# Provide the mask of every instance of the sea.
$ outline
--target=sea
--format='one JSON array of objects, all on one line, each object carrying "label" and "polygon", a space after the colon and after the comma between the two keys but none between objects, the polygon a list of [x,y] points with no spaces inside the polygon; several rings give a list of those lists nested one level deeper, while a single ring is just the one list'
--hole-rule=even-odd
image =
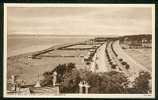
[{"label": "sea", "polygon": [[95,37],[93,36],[85,36],[81,35],[83,36],[77,35],[78,36],[72,35],[8,35],[7,38],[7,57],[13,56],[17,55],[31,52],[38,51],[49,48],[50,47],[61,44],[69,43],[73,43],[87,40]]}]

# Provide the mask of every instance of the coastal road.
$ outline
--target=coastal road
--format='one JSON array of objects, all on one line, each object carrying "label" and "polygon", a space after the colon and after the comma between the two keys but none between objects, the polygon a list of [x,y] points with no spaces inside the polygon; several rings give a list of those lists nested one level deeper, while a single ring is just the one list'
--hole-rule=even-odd
[{"label": "coastal road", "polygon": [[118,55],[118,56],[128,63],[130,66],[131,78],[133,78],[133,79],[137,76],[140,71],[146,71],[150,72],[150,70],[149,70],[145,67],[136,61],[131,57],[124,51],[123,50],[120,46],[119,44],[119,40],[115,41],[114,40],[113,46],[115,51]]},{"label": "coastal road", "polygon": [[[111,41],[113,40],[109,41],[109,43],[105,42],[103,45],[98,48],[94,56],[94,63],[93,61],[91,69],[92,71],[101,72],[106,72],[111,70],[111,68],[108,63],[105,50],[106,49],[106,45],[108,44],[107,49],[109,53],[111,59],[117,64],[119,69],[120,69],[127,75],[128,75],[133,78],[137,76],[140,71],[146,71],[150,72],[149,70],[138,62],[136,61],[131,57],[121,48],[119,44],[119,40],[115,41]],[[124,67],[119,60],[119,58],[121,58],[130,65],[130,69],[128,70],[124,68]],[[115,55],[112,49],[113,48],[114,50],[118,56],[118,57]],[[95,67],[97,64],[97,68]]]}]

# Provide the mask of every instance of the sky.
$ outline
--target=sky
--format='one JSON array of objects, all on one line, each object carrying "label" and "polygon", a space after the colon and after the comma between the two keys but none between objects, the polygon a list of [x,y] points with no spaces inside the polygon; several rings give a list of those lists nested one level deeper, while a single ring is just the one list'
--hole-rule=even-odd
[{"label": "sky", "polygon": [[8,34],[40,34],[71,35],[111,35],[142,34],[150,34],[152,31],[152,9],[150,8],[132,7],[8,7],[7,10],[7,30]]}]

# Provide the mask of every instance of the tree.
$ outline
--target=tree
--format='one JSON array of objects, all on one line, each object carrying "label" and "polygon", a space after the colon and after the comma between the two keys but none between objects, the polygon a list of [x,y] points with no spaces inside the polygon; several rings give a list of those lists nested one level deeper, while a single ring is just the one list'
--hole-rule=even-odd
[{"label": "tree", "polygon": [[49,86],[53,84],[52,80],[52,78],[53,80],[52,73],[48,72],[44,72],[46,73],[43,73],[44,78],[41,82],[41,86]]},{"label": "tree", "polygon": [[145,94],[150,93],[148,92],[152,90],[151,89],[149,85],[149,83],[151,79],[151,74],[148,72],[142,71],[138,74],[140,75],[135,79],[134,84],[134,86],[133,86],[135,90],[134,92],[136,93]]},{"label": "tree", "polygon": [[127,71],[130,67],[127,63],[125,67],[127,69]]},{"label": "tree", "polygon": [[57,74],[57,82],[60,83],[62,82],[64,77],[66,73],[70,73],[75,67],[75,64],[73,63],[70,63],[66,64],[61,64],[57,65],[57,67],[51,71],[44,72],[43,74],[44,78],[41,82],[41,85],[44,86],[49,86],[53,84],[52,82],[53,76],[53,72],[55,72],[56,70]]},{"label": "tree", "polygon": [[101,73],[96,73],[85,71],[86,72],[81,72],[85,74],[84,75],[82,74],[84,78],[84,80],[85,80],[89,83],[90,87],[89,89],[89,93],[124,93],[125,88],[125,84],[128,84],[128,80],[126,76],[122,73],[114,71]]},{"label": "tree", "polygon": [[111,67],[112,69],[116,69],[116,66],[118,65],[112,64]]},{"label": "tree", "polygon": [[[89,86],[90,84],[89,93],[123,93],[127,93],[125,92],[126,88],[126,85],[124,84],[128,84],[128,80],[126,76],[122,73],[114,71],[101,73],[96,73],[82,69],[79,69],[75,68],[73,64],[68,64],[64,67],[61,67],[64,65],[59,65],[57,69],[55,70],[58,70],[60,72],[60,68],[62,68],[64,70],[68,70],[70,66],[71,70],[67,71],[63,71],[64,73],[59,73],[60,77],[57,78],[61,78],[60,79],[59,84],[60,82],[60,92],[63,93],[78,93],[79,91],[79,82],[84,81],[88,82]],[[45,75],[45,79],[43,81],[44,86],[47,86],[51,84],[52,77],[51,73],[47,72],[43,75]]]},{"label": "tree", "polygon": [[60,90],[61,93],[78,93],[78,85],[81,79],[79,75],[79,74],[78,70],[74,68],[70,73],[66,73],[63,78],[63,82],[61,83]]},{"label": "tree", "polygon": [[78,86],[79,82],[85,80],[90,85],[89,92],[90,93],[126,93],[125,91],[126,87],[125,89],[125,84],[128,84],[128,80],[123,73],[118,72],[114,71],[101,73],[95,73],[88,71],[82,69],[82,70],[73,69],[71,73],[67,73],[63,80],[64,80],[61,86],[62,88],[62,93],[78,93],[79,89],[78,91]]},{"label": "tree", "polygon": [[127,64],[124,60],[122,63],[122,65],[126,65]]},{"label": "tree", "polygon": [[124,60],[121,58],[118,60],[121,62]]}]

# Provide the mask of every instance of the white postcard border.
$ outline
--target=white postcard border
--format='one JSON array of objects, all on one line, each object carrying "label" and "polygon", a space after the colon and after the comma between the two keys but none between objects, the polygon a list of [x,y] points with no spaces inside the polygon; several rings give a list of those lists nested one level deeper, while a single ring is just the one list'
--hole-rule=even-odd
[{"label": "white postcard border", "polygon": [[[9,3],[5,3],[4,6],[4,44],[3,65],[3,85],[3,97],[8,98],[42,98],[155,98],[155,5],[153,4],[64,4],[60,3],[54,4],[38,4],[40,3],[34,4],[23,4]],[[58,96],[41,95],[37,95],[13,96],[7,94],[6,92],[6,88],[7,66],[7,8],[9,7],[151,7],[152,9],[152,94],[62,94]]]}]

